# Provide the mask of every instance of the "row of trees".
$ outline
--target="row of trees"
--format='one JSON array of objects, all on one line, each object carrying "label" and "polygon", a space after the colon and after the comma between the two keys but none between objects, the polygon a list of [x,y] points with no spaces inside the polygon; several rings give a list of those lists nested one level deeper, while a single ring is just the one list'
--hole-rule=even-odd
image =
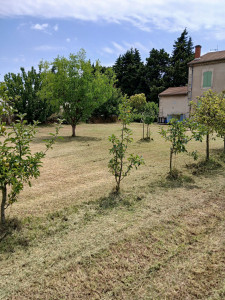
[{"label": "row of trees", "polygon": [[124,95],[131,96],[137,94],[145,94],[147,101],[158,103],[158,95],[161,91],[170,86],[178,86],[186,84],[188,75],[187,62],[193,58],[193,48],[192,41],[185,29],[181,35],[174,44],[173,52],[171,56],[163,49],[157,50],[153,48],[150,52],[145,64],[141,61],[140,52],[136,49],[131,49],[117,59],[113,67],[102,67],[98,61],[94,64],[87,60],[84,49],[76,54],[71,54],[69,58],[61,57],[57,57],[51,62],[41,62],[37,71],[33,66],[27,73],[22,67],[19,74],[9,73],[4,76],[4,81],[7,87],[8,93],[11,99],[11,104],[19,113],[26,114],[26,120],[30,123],[37,120],[42,123],[47,121],[52,116],[60,111],[66,121],[73,126],[73,135],[75,135],[76,124],[80,121],[86,121],[90,116],[97,117],[101,116],[105,120],[113,115],[119,115],[119,106]]},{"label": "row of trees", "polygon": [[137,49],[131,49],[124,54],[119,56],[114,65],[113,68],[116,74],[118,80],[117,85],[121,90],[121,91],[129,96],[136,94],[144,93],[147,97],[147,101],[152,101],[158,104],[158,94],[168,87],[179,86],[183,86],[187,84],[188,80],[188,70],[187,63],[191,61],[194,57],[192,39],[188,35],[186,28],[179,38],[174,42],[172,56],[163,49],[158,50],[153,48],[146,59],[146,63],[142,62],[140,54]]}]

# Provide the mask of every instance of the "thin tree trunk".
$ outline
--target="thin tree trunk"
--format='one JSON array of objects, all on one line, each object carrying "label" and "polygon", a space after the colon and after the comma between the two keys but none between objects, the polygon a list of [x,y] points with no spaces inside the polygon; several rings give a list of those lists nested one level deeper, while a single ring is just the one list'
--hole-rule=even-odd
[{"label": "thin tree trunk", "polygon": [[7,189],[5,184],[2,188],[2,196],[1,211],[1,224],[5,224],[5,208],[7,197]]},{"label": "thin tree trunk", "polygon": [[144,139],[144,120],[143,122],[143,141]]},{"label": "thin tree trunk", "polygon": [[210,160],[209,159],[209,135],[207,132],[206,139],[206,161]]},{"label": "thin tree trunk", "polygon": [[70,125],[72,126],[72,137],[75,137],[77,135],[75,133],[76,125],[72,125],[74,124]]},{"label": "thin tree trunk", "polygon": [[225,134],[224,136],[224,154],[225,152]]},{"label": "thin tree trunk", "polygon": [[170,174],[172,174],[172,161],[173,155],[173,151],[174,150],[170,149]]}]

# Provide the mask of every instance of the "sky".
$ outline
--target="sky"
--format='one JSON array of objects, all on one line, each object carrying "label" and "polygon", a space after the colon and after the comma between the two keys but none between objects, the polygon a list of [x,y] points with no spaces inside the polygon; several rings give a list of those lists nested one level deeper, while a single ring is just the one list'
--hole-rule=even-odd
[{"label": "sky", "polygon": [[71,53],[76,53],[82,48],[86,50],[87,58],[94,62],[99,59],[103,66],[112,66],[118,57],[123,54],[132,47],[139,49],[143,62],[149,55],[151,48],[159,49],[164,48],[168,53],[172,53],[174,42],[181,34],[185,27],[195,46],[199,43],[202,47],[202,54],[215,50],[225,50],[225,1],[218,0],[89,0],[0,0],[0,81],[4,80],[4,75],[9,72],[18,73],[21,66],[28,70],[33,66],[37,67],[41,60],[51,61],[59,55],[67,57]]}]

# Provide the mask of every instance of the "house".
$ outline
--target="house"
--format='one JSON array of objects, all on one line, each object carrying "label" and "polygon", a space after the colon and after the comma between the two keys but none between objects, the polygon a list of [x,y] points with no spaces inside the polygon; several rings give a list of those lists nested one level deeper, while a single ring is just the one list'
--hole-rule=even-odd
[{"label": "house", "polygon": [[195,59],[188,63],[189,70],[188,85],[188,102],[192,101],[197,102],[197,97],[201,96],[206,91],[211,88],[214,92],[219,93],[225,90],[225,51],[210,52],[205,54],[201,56],[201,46],[197,45],[195,48]]},{"label": "house", "polygon": [[188,97],[188,89],[187,85],[182,87],[171,87],[165,90],[161,93],[159,95],[159,113],[158,122],[161,123],[168,123],[172,118],[176,118],[180,120],[184,119],[188,116],[189,112]]},{"label": "house", "polygon": [[172,117],[182,120],[189,117],[190,111],[190,101],[198,102],[198,97],[203,95],[203,93],[209,89],[211,89],[215,92],[219,93],[225,90],[225,51],[210,52],[205,54],[201,56],[201,46],[197,45],[195,48],[195,59],[188,63],[189,70],[188,77],[188,85],[184,87],[179,87],[169,88],[161,93],[159,95],[159,114],[158,123],[165,123],[169,122]]}]

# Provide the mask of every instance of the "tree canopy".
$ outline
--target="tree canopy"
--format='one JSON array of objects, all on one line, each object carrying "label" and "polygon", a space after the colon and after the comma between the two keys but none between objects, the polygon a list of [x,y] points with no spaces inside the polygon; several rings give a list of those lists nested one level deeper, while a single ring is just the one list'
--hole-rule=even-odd
[{"label": "tree canopy", "polygon": [[81,121],[85,121],[89,118],[93,111],[112,96],[114,88],[115,77],[110,69],[103,74],[102,74],[100,65],[97,61],[94,69],[92,66],[90,60],[86,60],[86,54],[84,50],[80,50],[77,54],[70,54],[68,58],[58,56],[52,63],[46,62],[41,62],[41,67],[43,68],[42,77],[43,82],[42,84],[42,88],[39,94],[44,99],[48,99],[52,105],[62,112],[64,118],[72,127],[72,136],[75,136],[75,129],[77,124]]}]

